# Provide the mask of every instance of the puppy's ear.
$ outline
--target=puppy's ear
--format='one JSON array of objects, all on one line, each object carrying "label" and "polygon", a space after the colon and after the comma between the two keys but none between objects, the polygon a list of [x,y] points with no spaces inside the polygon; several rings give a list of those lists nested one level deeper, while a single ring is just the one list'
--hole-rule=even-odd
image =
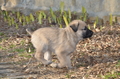
[{"label": "puppy's ear", "polygon": [[77,32],[79,26],[79,22],[76,26],[76,24],[70,25],[70,26],[74,32]]}]

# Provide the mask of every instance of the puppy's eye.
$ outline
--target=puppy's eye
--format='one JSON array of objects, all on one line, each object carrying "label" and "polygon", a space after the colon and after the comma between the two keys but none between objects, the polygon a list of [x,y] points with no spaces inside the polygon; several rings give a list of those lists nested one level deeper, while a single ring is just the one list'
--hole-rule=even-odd
[{"label": "puppy's eye", "polygon": [[87,27],[86,27],[81,30],[87,30]]}]

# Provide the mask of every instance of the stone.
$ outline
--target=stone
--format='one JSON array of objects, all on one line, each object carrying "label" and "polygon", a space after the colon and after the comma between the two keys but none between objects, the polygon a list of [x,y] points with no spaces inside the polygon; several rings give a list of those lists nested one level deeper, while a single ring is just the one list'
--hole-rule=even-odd
[{"label": "stone", "polygon": [[117,16],[116,19],[117,19],[117,23],[119,23],[120,25],[120,16]]},{"label": "stone", "polygon": [[104,24],[108,22],[109,20],[109,16],[104,16],[103,19]]},{"label": "stone", "polygon": [[[50,7],[54,10],[59,10],[60,8],[60,2],[63,1],[65,5],[65,10],[66,10],[70,9],[71,11],[82,12],[81,8],[83,7],[81,6],[85,7],[90,17],[91,16],[97,16],[101,18],[104,18],[104,16],[108,16],[110,14],[116,15],[120,15],[120,8],[119,3],[120,5],[120,0],[0,0],[0,5],[2,10],[9,10],[20,11],[27,15],[32,12],[38,10],[49,10],[50,8]],[[105,22],[107,20],[106,18]]]}]

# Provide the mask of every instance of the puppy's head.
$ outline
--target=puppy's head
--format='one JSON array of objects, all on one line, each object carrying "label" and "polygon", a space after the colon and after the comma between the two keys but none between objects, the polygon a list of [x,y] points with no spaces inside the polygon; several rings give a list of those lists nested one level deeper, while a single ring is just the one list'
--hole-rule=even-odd
[{"label": "puppy's head", "polygon": [[76,33],[79,39],[88,38],[92,36],[93,35],[93,31],[89,30],[87,27],[86,23],[80,20],[73,20],[69,25],[70,27],[73,31],[74,32]]}]

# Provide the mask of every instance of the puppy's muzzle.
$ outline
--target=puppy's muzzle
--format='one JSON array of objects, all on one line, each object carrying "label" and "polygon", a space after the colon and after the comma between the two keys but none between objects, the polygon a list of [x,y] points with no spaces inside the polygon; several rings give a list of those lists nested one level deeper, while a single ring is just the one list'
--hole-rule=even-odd
[{"label": "puppy's muzzle", "polygon": [[87,29],[85,33],[83,33],[83,38],[88,38],[92,36],[93,35],[93,31],[92,31],[88,29]]}]

